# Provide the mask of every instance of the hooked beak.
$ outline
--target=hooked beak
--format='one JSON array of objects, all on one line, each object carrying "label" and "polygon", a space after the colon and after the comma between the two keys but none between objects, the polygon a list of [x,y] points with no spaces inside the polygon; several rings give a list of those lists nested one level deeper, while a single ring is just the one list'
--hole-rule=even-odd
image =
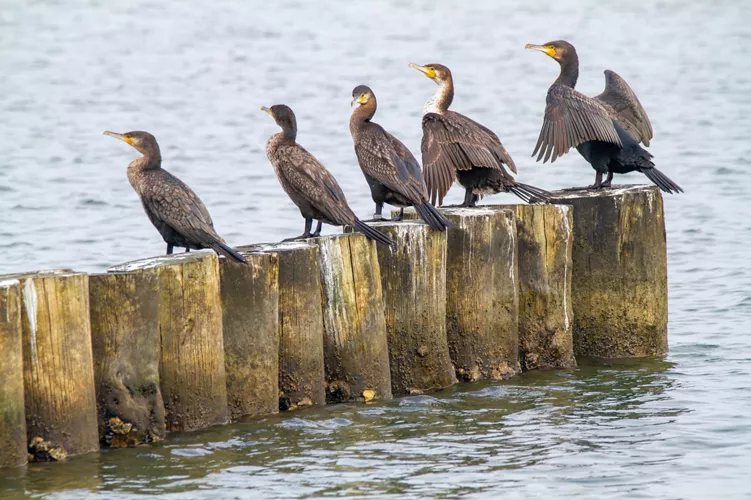
[{"label": "hooked beak", "polygon": [[366,103],[368,102],[368,98],[365,94],[361,94],[361,95],[355,98],[351,101],[351,107],[355,106],[355,104],[361,105]]},{"label": "hooked beak", "polygon": [[260,110],[265,112],[269,114],[272,118],[274,117],[273,113],[271,109],[264,106],[263,105],[260,109]]},{"label": "hooked beak", "polygon": [[419,71],[423,73],[428,77],[432,79],[434,79],[436,75],[436,73],[433,69],[418,65],[414,63],[410,63],[409,66],[410,67]]},{"label": "hooked beak", "polygon": [[123,141],[130,145],[133,145],[132,139],[123,134],[116,133],[109,131],[104,131],[104,135],[110,136]]},{"label": "hooked beak", "polygon": [[536,50],[542,52],[551,57],[553,57],[556,55],[556,51],[554,47],[550,46],[537,45],[529,43],[525,45],[525,49],[529,49]]}]

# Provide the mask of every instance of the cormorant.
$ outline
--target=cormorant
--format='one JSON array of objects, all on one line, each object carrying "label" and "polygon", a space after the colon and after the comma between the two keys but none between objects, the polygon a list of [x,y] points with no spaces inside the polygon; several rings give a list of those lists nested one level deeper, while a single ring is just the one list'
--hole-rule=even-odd
[{"label": "cormorant", "polygon": [[[610,187],[614,173],[624,174],[635,171],[643,173],[662,190],[669,193],[684,192],[681,188],[656,168],[651,160],[652,155],[638,144],[642,141],[647,147],[653,135],[652,126],[643,107],[629,85],[613,71],[605,70],[606,85],[603,93],[593,98],[584,95],[574,90],[579,74],[578,56],[573,45],[561,40],[539,45],[527,44],[525,48],[541,51],[558,62],[560,66],[560,74],[548,90],[543,125],[532,156],[538,155],[537,161],[553,162],[574,146],[596,171],[595,183],[590,188]],[[606,181],[602,182],[603,173],[608,175]]]},{"label": "cormorant", "polygon": [[401,208],[398,220],[402,220],[404,207],[413,206],[424,221],[434,230],[444,231],[452,224],[435,207],[428,202],[428,192],[419,163],[405,145],[379,125],[371,121],[377,109],[376,97],[369,87],[361,85],[354,88],[352,94],[353,98],[352,105],[358,105],[353,111],[350,121],[350,130],[353,140],[358,162],[370,187],[372,197],[375,203],[375,217],[381,218],[383,204],[387,203]]},{"label": "cormorant", "polygon": [[103,134],[122,140],[144,155],[128,165],[127,174],[129,182],[140,198],[146,214],[167,243],[167,254],[172,254],[174,246],[185,248],[187,253],[191,249],[211,248],[219,254],[238,262],[247,263],[246,259],[239,253],[227,245],[214,229],[212,220],[205,206],[195,193],[184,183],[161,167],[161,158],[159,146],[153,135],[142,131],[134,131],[122,134],[107,131]]},{"label": "cormorant", "polygon": [[[299,209],[305,221],[304,233],[298,238],[306,238],[319,235],[323,221],[334,226],[351,225],[370,239],[386,245],[393,245],[393,241],[379,231],[365,224],[357,218],[347,203],[345,196],[334,177],[316,158],[300,145],[296,143],[297,127],[295,114],[287,105],[275,105],[270,108],[263,107],[260,109],[270,114],[283,131],[271,136],[266,145],[266,153],[284,190]],[[319,220],[315,233],[310,233],[313,219]]]},{"label": "cormorant", "polygon": [[409,66],[422,72],[439,86],[435,94],[424,106],[422,122],[423,134],[421,149],[426,183],[431,195],[431,202],[435,203],[437,194],[439,206],[455,179],[465,188],[465,199],[461,206],[468,207],[474,206],[482,195],[503,192],[511,192],[526,202],[548,201],[551,195],[547,191],[528,185],[516,182],[506,167],[516,174],[516,166],[496,134],[484,126],[461,114],[449,110],[454,94],[454,86],[451,71],[441,64],[428,64],[424,66],[410,64]]}]

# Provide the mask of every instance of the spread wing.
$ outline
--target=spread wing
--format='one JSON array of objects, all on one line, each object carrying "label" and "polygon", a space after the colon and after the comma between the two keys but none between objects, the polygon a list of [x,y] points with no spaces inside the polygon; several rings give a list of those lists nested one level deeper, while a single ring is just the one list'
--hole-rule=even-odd
[{"label": "spread wing", "polygon": [[311,154],[301,146],[296,144],[281,158],[278,165],[280,171],[287,181],[290,188],[313,205],[318,210],[327,216],[330,220],[342,225],[354,223],[354,214],[348,205],[344,194],[333,175]]},{"label": "spread wing", "polygon": [[473,168],[489,168],[497,170],[510,179],[513,177],[503,167],[508,167],[513,173],[517,172],[514,162],[496,134],[480,124],[458,113],[450,111],[443,114],[429,113],[424,115],[422,120],[423,134],[421,149],[426,184],[433,204],[438,198],[438,203],[442,204],[443,199],[455,180],[456,170],[469,170]]},{"label": "spread wing", "polygon": [[405,145],[378,125],[372,123],[359,135],[355,146],[355,150],[361,167],[365,173],[393,191],[403,195],[412,202],[417,203],[427,200],[427,190],[420,165]]},{"label": "spread wing", "polygon": [[612,70],[605,70],[606,89],[599,95],[593,98],[603,104],[612,119],[617,121],[637,142],[642,142],[648,147],[653,135],[653,130],[647,114],[636,95],[626,81]]},{"label": "spread wing", "polygon": [[213,226],[213,222],[206,207],[198,197],[188,186],[165,170],[160,170],[153,173],[160,176],[145,184],[145,189],[140,193],[143,206],[155,226],[167,225],[189,241],[209,246],[217,241],[223,241],[217,234]]},{"label": "spread wing", "polygon": [[538,155],[537,160],[545,162],[552,158],[553,162],[559,157],[568,152],[570,148],[588,141],[599,141],[622,145],[608,112],[597,100],[586,96],[567,86],[555,84],[551,86],[547,94],[545,114],[542,128],[532,156]]}]

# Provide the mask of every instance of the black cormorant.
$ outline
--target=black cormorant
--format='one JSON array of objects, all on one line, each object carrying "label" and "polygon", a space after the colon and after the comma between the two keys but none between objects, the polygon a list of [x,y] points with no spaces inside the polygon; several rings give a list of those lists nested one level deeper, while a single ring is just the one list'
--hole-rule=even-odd
[{"label": "black cormorant", "polygon": [[[560,66],[560,74],[548,90],[543,125],[533,155],[538,155],[537,160],[554,161],[574,146],[596,171],[595,183],[590,188],[610,187],[614,173],[624,174],[635,171],[643,173],[662,190],[669,193],[684,192],[681,188],[656,168],[651,160],[652,155],[638,144],[642,141],[647,147],[653,136],[652,126],[643,107],[629,85],[613,71],[605,70],[606,84],[605,91],[592,99],[574,90],[579,74],[578,57],[574,46],[565,41],[554,41],[541,45],[527,44],[526,48],[541,51],[558,62]],[[602,182],[603,173],[608,175],[606,181]]]},{"label": "black cormorant", "polygon": [[402,219],[404,207],[413,206],[424,221],[434,230],[445,231],[451,224],[435,207],[428,202],[428,192],[419,163],[404,144],[377,124],[371,121],[377,109],[376,97],[369,87],[361,85],[354,88],[352,94],[353,98],[352,105],[358,105],[352,112],[350,123],[350,130],[353,140],[358,162],[370,187],[372,197],[375,203],[375,216],[381,218],[383,204],[387,203],[401,208],[398,220]]},{"label": "black cormorant", "polygon": [[[287,105],[275,105],[270,108],[262,107],[262,110],[270,114],[282,131],[272,136],[267,142],[266,153],[284,190],[299,209],[305,220],[304,233],[298,238],[306,238],[320,234],[322,222],[336,226],[351,225],[370,239],[386,245],[394,245],[387,236],[359,220],[348,205],[345,196],[334,177],[316,158],[300,145],[296,143],[297,126],[294,112]],[[318,227],[311,236],[312,219],[318,219]]]},{"label": "black cormorant", "polygon": [[437,93],[424,105],[422,122],[423,134],[421,149],[426,183],[431,195],[431,202],[436,203],[436,196],[440,205],[455,179],[465,188],[465,198],[462,206],[475,206],[481,195],[503,192],[511,192],[526,202],[548,201],[551,193],[535,187],[517,182],[505,167],[517,174],[515,164],[495,133],[482,125],[461,114],[449,110],[455,92],[451,71],[441,64],[428,64],[424,66],[410,64],[409,66],[422,72],[438,85]]},{"label": "black cormorant", "polygon": [[103,134],[122,140],[144,155],[129,164],[127,174],[129,182],[139,196],[146,213],[167,244],[167,254],[172,254],[174,246],[186,248],[185,250],[210,248],[226,257],[242,263],[247,263],[245,258],[226,244],[214,229],[212,220],[205,206],[195,193],[184,183],[161,167],[160,149],[153,135],[142,131],[134,131],[123,134],[107,131]]}]

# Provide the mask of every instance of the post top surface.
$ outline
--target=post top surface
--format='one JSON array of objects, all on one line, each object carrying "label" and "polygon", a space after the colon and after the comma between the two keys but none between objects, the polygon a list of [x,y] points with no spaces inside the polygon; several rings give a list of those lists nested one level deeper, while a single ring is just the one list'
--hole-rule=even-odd
[{"label": "post top surface", "polygon": [[553,194],[554,199],[559,199],[594,198],[620,196],[628,194],[633,194],[651,192],[659,192],[659,187],[650,185],[616,185],[608,188],[594,190],[586,189],[571,191],[554,191]]},{"label": "post top surface", "polygon": [[217,255],[211,250],[200,250],[198,251],[192,251],[188,253],[182,253],[178,254],[157,256],[128,262],[112,266],[106,270],[110,273],[115,272],[125,272],[152,268],[169,265],[181,264],[206,258],[212,255]]}]

